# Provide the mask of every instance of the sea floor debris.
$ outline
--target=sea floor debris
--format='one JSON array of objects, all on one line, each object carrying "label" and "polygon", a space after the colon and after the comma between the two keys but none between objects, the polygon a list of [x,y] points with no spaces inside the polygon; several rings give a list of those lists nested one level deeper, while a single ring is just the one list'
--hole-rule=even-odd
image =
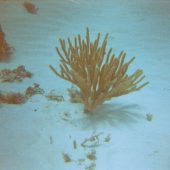
[{"label": "sea floor debris", "polygon": [[15,49],[8,44],[5,39],[5,34],[2,29],[1,25],[0,24],[0,62],[8,62],[10,60],[11,56],[11,55]]},{"label": "sea floor debris", "polygon": [[1,103],[8,104],[22,104],[26,102],[26,99],[25,95],[24,95],[20,93],[4,93],[0,92],[0,105]]},{"label": "sea floor debris", "polygon": [[44,91],[41,87],[40,89],[40,85],[35,83],[34,84],[33,86],[29,86],[28,89],[27,87],[24,93],[10,92],[1,92],[0,90],[0,104],[24,104],[28,99],[34,95],[41,94],[41,96],[44,92]]},{"label": "sea floor debris", "polygon": [[24,78],[31,78],[33,74],[30,72],[26,70],[24,65],[21,65],[19,66],[15,69],[12,70],[8,69],[4,69],[0,71],[0,81],[3,82],[19,82],[23,81]]}]

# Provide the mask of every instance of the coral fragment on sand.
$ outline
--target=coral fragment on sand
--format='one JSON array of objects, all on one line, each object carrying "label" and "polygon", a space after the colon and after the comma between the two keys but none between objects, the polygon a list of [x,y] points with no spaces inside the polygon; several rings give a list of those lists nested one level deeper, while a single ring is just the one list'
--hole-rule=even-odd
[{"label": "coral fragment on sand", "polygon": [[84,169],[86,170],[95,170],[96,164],[94,161],[93,163],[92,163],[88,166]]},{"label": "coral fragment on sand", "polygon": [[9,45],[6,41],[5,39],[5,35],[2,29],[1,24],[0,27],[0,62],[6,62],[10,60],[11,56],[12,52],[13,54],[14,48]]},{"label": "coral fragment on sand", "polygon": [[47,96],[46,94],[46,98],[49,100],[51,100],[59,102],[63,102],[64,101],[64,97],[61,95],[56,94],[55,90],[51,90]]},{"label": "coral fragment on sand", "polygon": [[0,90],[0,104],[4,103],[5,104],[21,104],[25,103],[28,99],[34,95],[39,94],[44,94],[44,90],[39,87],[41,85],[34,83],[34,85],[27,88],[24,93],[19,93],[9,92],[11,93],[7,92],[9,93],[5,92],[1,92]]},{"label": "coral fragment on sand", "polygon": [[4,69],[0,71],[0,78],[1,82],[15,82],[13,81],[19,82],[23,80],[25,78],[30,78],[32,77],[32,73],[26,70],[24,66],[22,65],[18,66],[16,69],[12,70],[8,69]]},{"label": "coral fragment on sand", "polygon": [[60,50],[57,46],[56,50],[60,59],[61,64],[59,64],[60,70],[61,71],[57,71],[54,67],[50,65],[51,70],[59,77],[68,81],[77,86],[80,90],[79,95],[69,90],[70,95],[72,95],[72,99],[74,97],[75,101],[79,100],[80,102],[84,104],[84,112],[89,113],[99,105],[101,105],[105,101],[115,97],[131,93],[139,90],[146,86],[148,82],[139,85],[145,77],[143,74],[143,70],[139,69],[134,72],[133,74],[129,75],[127,73],[128,68],[135,58],[134,57],[125,63],[126,53],[122,51],[117,58],[112,52],[112,48],[106,50],[107,43],[108,37],[107,33],[102,43],[99,42],[100,38],[100,32],[97,36],[94,41],[90,40],[89,28],[87,28],[86,34],[86,38],[82,39],[79,33],[77,37],[74,37],[73,43],[68,37],[67,41],[67,45],[65,40],[60,38],[59,40],[61,48]]},{"label": "coral fragment on sand", "polygon": [[67,163],[72,162],[72,161],[69,155],[65,153],[63,153],[63,159],[65,163]]},{"label": "coral fragment on sand", "polygon": [[24,95],[19,93],[1,93],[0,91],[0,103],[9,104],[22,104],[26,102],[26,99]]},{"label": "coral fragment on sand", "polygon": [[153,115],[149,113],[147,113],[146,116],[147,121],[151,122],[153,118]]},{"label": "coral fragment on sand", "polygon": [[36,83],[34,83],[33,86],[28,87],[25,91],[25,95],[27,98],[32,97],[32,96],[38,94],[42,94],[40,95],[44,94],[44,91],[41,87],[40,89],[40,85]]},{"label": "coral fragment on sand", "polygon": [[110,142],[111,139],[110,134],[106,136],[104,140],[106,142]]},{"label": "coral fragment on sand", "polygon": [[75,139],[73,142],[73,148],[76,149],[77,149],[77,143]]},{"label": "coral fragment on sand", "polygon": [[99,136],[103,133],[98,133],[100,134],[93,134],[89,137],[84,139],[84,140],[81,144],[82,147],[87,148],[94,148],[100,145],[99,142]]},{"label": "coral fragment on sand", "polygon": [[87,158],[90,160],[96,160],[96,151],[94,149],[93,151],[87,154]]},{"label": "coral fragment on sand", "polygon": [[32,14],[37,14],[38,8],[36,8],[36,7],[33,3],[29,2],[24,2],[23,6],[24,6],[27,11],[28,12]]}]

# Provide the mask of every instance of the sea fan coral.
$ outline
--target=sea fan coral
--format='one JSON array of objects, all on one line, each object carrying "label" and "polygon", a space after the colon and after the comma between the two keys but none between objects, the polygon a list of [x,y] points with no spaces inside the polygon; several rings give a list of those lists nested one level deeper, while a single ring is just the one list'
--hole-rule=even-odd
[{"label": "sea fan coral", "polygon": [[80,94],[81,103],[84,103],[84,111],[88,113],[95,109],[97,105],[101,105],[104,101],[109,100],[113,97],[124,95],[136,91],[138,91],[148,84],[148,82],[146,82],[138,86],[138,85],[145,77],[143,74],[143,70],[139,69],[132,74],[128,76],[127,71],[129,66],[135,58],[134,56],[129,62],[125,62],[126,53],[122,51],[117,58],[114,53],[113,55],[111,47],[107,52],[106,48],[107,44],[108,34],[105,36],[103,41],[101,45],[99,44],[100,34],[99,32],[94,42],[90,40],[89,29],[87,28],[86,34],[86,38],[84,41],[79,34],[74,38],[74,42],[71,42],[70,38],[68,38],[68,48],[64,39],[59,39],[59,41],[62,49],[56,48],[58,54],[60,58],[61,64],[59,65],[60,69],[59,73],[54,67],[50,65],[51,70],[58,76],[64,79],[69,81],[75,85],[80,89]]}]

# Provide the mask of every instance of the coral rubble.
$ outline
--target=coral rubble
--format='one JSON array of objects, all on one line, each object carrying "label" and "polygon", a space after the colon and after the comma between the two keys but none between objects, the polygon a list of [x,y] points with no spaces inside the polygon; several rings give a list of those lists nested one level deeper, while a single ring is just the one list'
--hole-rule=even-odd
[{"label": "coral rubble", "polygon": [[0,91],[0,103],[9,104],[22,104],[26,102],[26,99],[24,95],[20,93],[1,93]]}]

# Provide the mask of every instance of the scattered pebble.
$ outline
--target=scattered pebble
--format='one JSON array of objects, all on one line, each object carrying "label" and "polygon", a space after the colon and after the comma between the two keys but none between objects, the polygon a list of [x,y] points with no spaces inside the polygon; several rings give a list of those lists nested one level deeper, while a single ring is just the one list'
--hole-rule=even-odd
[{"label": "scattered pebble", "polygon": [[24,2],[23,6],[24,6],[28,13],[35,14],[37,14],[38,9],[33,3],[29,2]]},{"label": "scattered pebble", "polygon": [[77,149],[77,143],[75,139],[73,142],[73,148],[76,149]]},{"label": "scattered pebble", "polygon": [[153,115],[149,113],[145,115],[147,116],[146,117],[147,121],[149,121],[149,122],[153,120]]},{"label": "scattered pebble", "polygon": [[105,137],[104,141],[106,142],[110,142],[111,138],[110,135],[110,134],[106,136],[108,137]]},{"label": "scattered pebble", "polygon": [[96,160],[96,151],[94,150],[92,151],[90,152],[92,153],[87,154],[87,158],[90,160]]},{"label": "scattered pebble", "polygon": [[63,158],[65,163],[67,163],[72,162],[72,161],[69,155],[65,153],[63,153]]}]

